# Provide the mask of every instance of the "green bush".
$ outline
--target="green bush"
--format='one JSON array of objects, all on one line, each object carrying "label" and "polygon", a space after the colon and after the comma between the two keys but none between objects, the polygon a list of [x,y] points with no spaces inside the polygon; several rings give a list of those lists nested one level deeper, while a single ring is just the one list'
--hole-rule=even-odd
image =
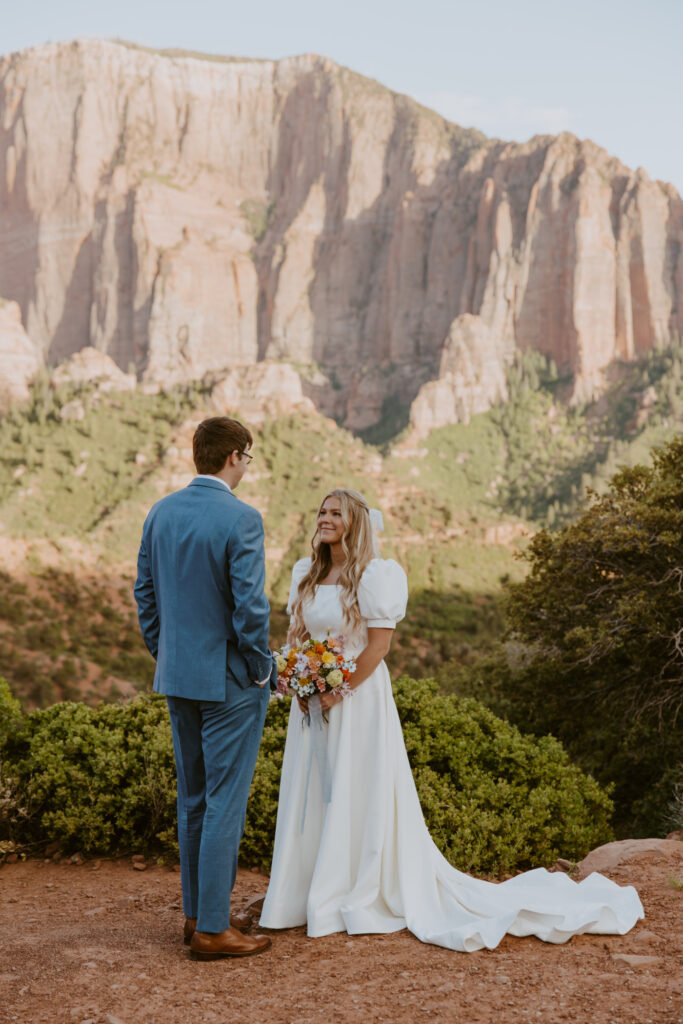
[{"label": "green bush", "polygon": [[149,693],[126,704],[100,704],[96,709],[81,703],[60,703],[27,715],[20,730],[15,729],[5,739],[2,760],[25,810],[19,834],[10,834],[6,837],[29,847],[56,840],[66,848],[91,853],[154,848],[166,853],[175,853],[175,771],[170,729],[165,700]]},{"label": "green bush", "polygon": [[560,743],[551,736],[536,738],[524,735],[515,727],[502,720],[477,701],[440,694],[436,681],[400,678],[393,688],[420,800],[431,835],[445,856],[459,869],[497,875],[541,865],[550,865],[560,856],[578,860],[592,848],[613,838],[609,822],[612,806],[608,796],[593,779],[571,763]]},{"label": "green bush", "polygon": [[[401,678],[394,688],[418,791],[430,832],[446,856],[462,870],[497,874],[553,862],[559,854],[574,859],[612,836],[609,826],[610,800],[594,781],[570,763],[560,744],[548,736],[539,740],[526,737],[475,701],[439,695],[436,683]],[[0,712],[14,723],[2,735],[1,755],[13,784],[14,802],[26,810],[22,816],[5,814],[1,823],[6,838],[30,848],[55,839],[68,849],[94,853],[153,850],[176,857],[175,769],[165,700],[155,695],[144,695],[126,704],[103,704],[96,708],[68,702],[26,715],[21,728],[7,688],[0,691]],[[243,861],[266,868],[270,865],[289,701],[271,703],[254,777],[241,852]]]}]

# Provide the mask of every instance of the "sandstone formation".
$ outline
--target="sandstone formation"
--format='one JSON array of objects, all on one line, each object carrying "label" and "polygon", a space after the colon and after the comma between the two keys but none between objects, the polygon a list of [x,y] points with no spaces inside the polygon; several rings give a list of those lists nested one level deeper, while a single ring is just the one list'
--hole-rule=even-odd
[{"label": "sandstone formation", "polygon": [[312,401],[303,394],[301,378],[291,366],[270,361],[235,367],[212,388],[211,401],[217,415],[234,415],[237,411],[250,423],[257,423],[266,418],[292,412],[313,412],[315,407]]},{"label": "sandstone formation", "polygon": [[516,349],[530,347],[552,356],[580,399],[600,390],[604,369],[615,360],[631,360],[683,328],[683,203],[674,189],[628,169],[593,143],[565,134],[510,145],[455,126],[412,101],[323,58],[311,55],[274,62],[157,53],[115,42],[79,41],[35,48],[0,59],[0,293],[19,302],[29,337],[51,365],[90,345],[151,384],[213,375],[267,359],[291,362],[305,374],[307,393],[321,410],[357,430],[381,420],[391,401],[409,409],[418,432],[486,408],[505,393],[505,365]]},{"label": "sandstone formation", "polygon": [[94,383],[102,391],[127,391],[136,389],[136,375],[123,373],[113,360],[105,354],[91,347],[86,347],[76,353],[58,367],[51,376],[51,383],[55,387],[65,384]]},{"label": "sandstone formation", "polygon": [[12,403],[25,401],[29,393],[28,386],[42,366],[42,360],[23,328],[20,307],[16,302],[10,302],[0,299],[0,409]]}]

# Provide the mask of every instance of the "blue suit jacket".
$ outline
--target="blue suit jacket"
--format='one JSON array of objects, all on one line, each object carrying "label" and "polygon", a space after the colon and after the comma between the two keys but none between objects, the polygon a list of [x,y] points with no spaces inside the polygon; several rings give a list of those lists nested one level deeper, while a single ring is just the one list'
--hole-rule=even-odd
[{"label": "blue suit jacket", "polygon": [[261,514],[238,499],[219,480],[195,479],[189,486],[162,499],[153,506],[145,522],[138,560],[138,575],[134,590],[143,639],[157,663],[153,690],[166,695],[198,700],[221,701],[226,699],[227,672],[244,688],[256,681],[275,677],[274,662],[268,646],[269,605],[264,592],[265,571],[264,534]]}]

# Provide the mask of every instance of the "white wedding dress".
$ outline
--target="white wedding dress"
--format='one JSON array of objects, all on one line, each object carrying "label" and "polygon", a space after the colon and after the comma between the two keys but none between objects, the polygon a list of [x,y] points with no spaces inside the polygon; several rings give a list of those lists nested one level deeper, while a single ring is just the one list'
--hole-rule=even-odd
[{"label": "white wedding dress", "polygon": [[[271,930],[305,925],[312,938],[340,931],[351,933],[385,933],[407,928],[421,940],[464,952],[496,947],[506,933],[518,936],[534,935],[548,942],[561,943],[580,933],[625,934],[644,914],[635,888],[621,887],[596,872],[577,884],[566,875],[537,868],[498,884],[473,878],[453,868],[435,846],[426,827],[413,779],[385,662],[345,700],[331,708],[325,729],[332,784],[330,803],[324,803],[320,772],[313,757],[302,829],[311,735],[296,701],[292,702],[284,755],[271,878],[260,923]],[[395,561],[375,558],[365,570],[357,593],[364,624],[351,634],[344,625],[338,586],[321,585],[303,613],[311,637],[345,634],[345,652],[357,656],[367,644],[367,627],[393,627],[405,615],[407,588],[405,573]],[[311,564],[307,558],[294,565],[289,612],[300,582]]]}]

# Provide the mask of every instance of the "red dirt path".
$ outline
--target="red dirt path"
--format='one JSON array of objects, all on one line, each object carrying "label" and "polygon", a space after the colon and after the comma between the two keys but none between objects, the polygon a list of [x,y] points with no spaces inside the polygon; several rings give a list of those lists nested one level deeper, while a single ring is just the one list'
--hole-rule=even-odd
[{"label": "red dirt path", "polygon": [[[273,934],[273,949],[254,958],[206,963],[191,962],[182,943],[179,874],[161,866],[136,871],[129,862],[100,861],[81,865],[36,861],[4,865],[0,871],[0,1021],[38,1024],[294,1024],[441,1021],[469,1024],[594,1024],[679,1024],[683,1019],[683,943],[680,910],[683,900],[683,844],[669,852],[648,851],[607,872],[615,881],[637,885],[647,917],[626,937],[578,936],[565,946],[552,946],[533,939],[505,938],[497,950],[463,955],[420,943],[406,931],[391,935],[350,937],[343,933],[311,941],[303,928]],[[266,877],[240,870],[233,903],[237,910],[250,898],[265,891]],[[631,964],[617,958],[623,954],[656,959]]]}]

